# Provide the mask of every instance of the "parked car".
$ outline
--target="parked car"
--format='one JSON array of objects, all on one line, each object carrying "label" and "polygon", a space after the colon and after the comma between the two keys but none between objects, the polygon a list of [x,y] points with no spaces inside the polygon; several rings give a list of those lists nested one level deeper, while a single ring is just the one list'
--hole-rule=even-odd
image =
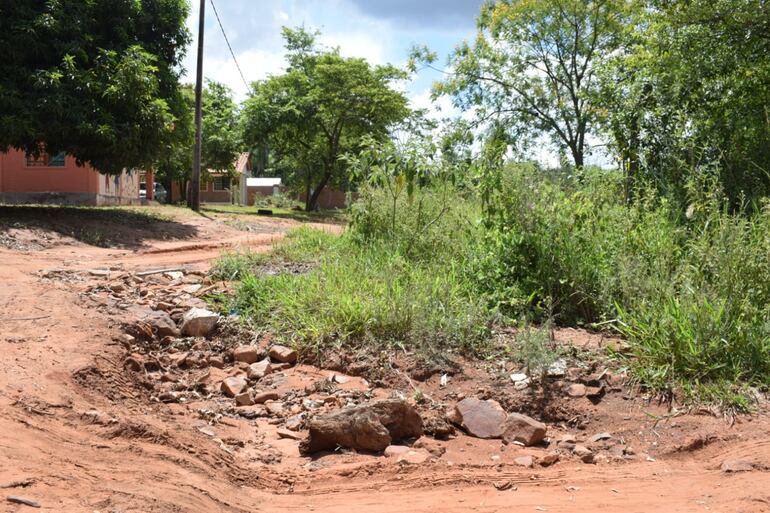
[{"label": "parked car", "polygon": [[[167,191],[163,185],[159,183],[154,183],[154,200],[161,203],[165,203],[167,198]],[[147,194],[146,187],[146,183],[140,183],[140,198],[146,198]]]}]

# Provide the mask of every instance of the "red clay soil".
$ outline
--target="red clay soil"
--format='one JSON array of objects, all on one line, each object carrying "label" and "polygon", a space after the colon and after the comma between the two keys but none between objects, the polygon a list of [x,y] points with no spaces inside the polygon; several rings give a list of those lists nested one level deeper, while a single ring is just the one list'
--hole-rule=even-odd
[{"label": "red clay soil", "polygon": [[[292,222],[276,219],[261,232],[240,230],[217,219],[177,216],[195,235],[176,242],[145,239],[137,249],[98,248],[58,235],[43,243],[18,226],[14,236],[29,247],[0,250],[0,421],[0,511],[23,512],[34,507],[6,500],[10,495],[35,502],[41,511],[104,513],[155,512],[348,511],[389,512],[541,511],[558,512],[606,511],[611,512],[770,512],[770,424],[764,404],[757,414],[728,420],[705,412],[675,413],[620,386],[593,403],[584,397],[570,398],[558,391],[539,412],[527,391],[515,391],[504,365],[464,362],[443,387],[438,373],[421,381],[405,377],[373,383],[355,377],[343,386],[379,398],[398,392],[411,398],[415,386],[434,403],[451,404],[461,396],[493,397],[511,411],[518,409],[547,422],[552,443],[568,433],[587,445],[594,434],[608,432],[613,440],[593,442],[598,461],[591,465],[569,456],[550,466],[521,467],[513,460],[527,454],[539,461],[550,449],[504,445],[498,440],[480,440],[461,433],[447,441],[427,440],[440,456],[413,466],[383,456],[343,451],[309,458],[300,455],[297,440],[278,437],[279,423],[263,417],[253,420],[231,415],[210,417],[208,412],[223,400],[168,404],[154,401],[151,394],[124,365],[127,350],[120,343],[120,320],[98,292],[106,277],[88,271],[113,268],[118,273],[184,265],[189,270],[204,270],[223,249],[238,247],[266,250]],[[284,371],[276,390],[287,395],[329,376],[331,371],[300,365]],[[598,345],[595,336],[581,332],[560,332],[557,337],[587,347]],[[725,472],[722,464],[742,463],[742,472]],[[391,361],[398,369],[400,356]]]}]

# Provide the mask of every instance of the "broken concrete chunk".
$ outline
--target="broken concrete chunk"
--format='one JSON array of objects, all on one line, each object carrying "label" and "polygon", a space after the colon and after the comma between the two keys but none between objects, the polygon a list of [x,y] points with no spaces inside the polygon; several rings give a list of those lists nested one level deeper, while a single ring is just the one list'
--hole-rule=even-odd
[{"label": "broken concrete chunk", "polygon": [[246,345],[236,347],[233,351],[233,357],[236,362],[244,362],[248,364],[252,364],[258,362],[259,351],[256,346]]},{"label": "broken concrete chunk", "polygon": [[281,398],[278,392],[272,391],[265,392],[254,394],[254,404],[262,404],[268,401],[275,401]]},{"label": "broken concrete chunk", "polygon": [[583,397],[586,395],[586,385],[579,383],[574,383],[568,387],[566,392],[568,396],[576,398]]},{"label": "broken concrete chunk", "polygon": [[275,360],[281,363],[285,363],[292,364],[296,363],[298,357],[297,352],[292,349],[285,346],[279,345],[273,345],[270,349],[269,356]]},{"label": "broken concrete chunk", "polygon": [[255,403],[251,394],[248,390],[235,396],[235,401],[237,406],[251,406],[255,404]]},{"label": "broken concrete chunk", "polygon": [[545,438],[547,430],[546,425],[528,416],[517,413],[511,413],[508,417],[505,423],[503,435],[503,440],[508,443],[517,442],[521,443],[526,446],[530,446],[538,444]]},{"label": "broken concrete chunk", "polygon": [[248,385],[246,380],[242,377],[237,376],[227,378],[222,382],[221,389],[223,393],[230,397],[234,397],[240,394]]},{"label": "broken concrete chunk", "polygon": [[574,446],[573,453],[581,459],[585,463],[589,463],[589,464],[594,462],[594,455],[592,451],[586,447],[578,444]]},{"label": "broken concrete chunk", "polygon": [[166,336],[177,337],[181,334],[171,317],[165,312],[152,310],[146,307],[138,306],[132,306],[126,310],[125,322],[123,323],[124,329],[129,335],[141,340],[149,340],[155,337],[161,339]]},{"label": "broken concrete chunk", "polygon": [[261,379],[272,372],[272,368],[271,363],[269,358],[264,359],[264,360],[251,364],[247,370],[247,374],[248,378],[255,381]]},{"label": "broken concrete chunk", "polygon": [[206,309],[200,308],[193,308],[183,315],[181,328],[182,334],[186,336],[209,336],[214,329],[219,319],[219,315]]},{"label": "broken concrete chunk", "polygon": [[308,421],[309,436],[300,446],[300,451],[305,454],[335,449],[339,447],[370,451],[382,451],[394,440],[418,437],[422,435],[422,419],[412,406],[402,399],[388,399],[348,408],[332,414],[316,416]]},{"label": "broken concrete chunk", "polygon": [[501,438],[503,434],[505,421],[507,416],[500,404],[493,400],[482,400],[475,398],[466,398],[459,402],[449,416],[449,420],[459,426],[472,436],[487,439]]}]

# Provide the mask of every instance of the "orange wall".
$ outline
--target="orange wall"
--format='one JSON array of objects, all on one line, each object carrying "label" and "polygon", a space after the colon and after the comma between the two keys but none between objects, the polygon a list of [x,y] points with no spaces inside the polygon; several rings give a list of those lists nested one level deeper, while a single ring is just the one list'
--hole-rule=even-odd
[{"label": "orange wall", "polygon": [[66,155],[64,167],[27,167],[25,153],[17,150],[12,150],[7,153],[0,153],[0,192],[74,192],[95,194],[99,192],[98,185],[99,173],[88,165],[81,167],[77,165],[74,158]]}]

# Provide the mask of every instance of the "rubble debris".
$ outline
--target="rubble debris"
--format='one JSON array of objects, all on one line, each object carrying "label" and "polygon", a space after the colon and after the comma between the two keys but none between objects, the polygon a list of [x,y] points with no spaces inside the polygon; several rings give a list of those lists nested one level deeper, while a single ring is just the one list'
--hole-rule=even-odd
[{"label": "rubble debris", "polygon": [[226,395],[230,397],[234,397],[240,394],[248,385],[247,381],[243,377],[236,376],[230,377],[222,381],[221,388],[222,392]]},{"label": "rubble debris", "polygon": [[339,447],[379,452],[385,449],[393,441],[422,436],[422,419],[413,407],[403,399],[387,399],[344,409],[331,414],[315,416],[308,421],[309,435],[300,446],[300,452],[307,454],[334,449]]},{"label": "rubble debris", "polygon": [[258,347],[249,345],[244,345],[236,347],[233,351],[233,357],[236,362],[243,362],[248,364],[252,364],[256,363],[259,359],[259,351]]},{"label": "rubble debris", "polygon": [[215,327],[219,319],[219,315],[203,308],[193,308],[183,315],[182,322],[181,331],[184,336],[200,336],[205,337],[211,334]]},{"label": "rubble debris", "polygon": [[124,323],[124,331],[135,338],[143,340],[150,340],[154,338],[160,339],[167,336],[176,337],[180,336],[180,332],[176,325],[167,312],[153,310],[143,306],[135,305],[127,309],[125,318],[129,320]]},{"label": "rubble debris", "polygon": [[264,392],[258,393],[254,395],[253,400],[255,404],[262,404],[268,401],[276,401],[280,399],[280,394],[274,391],[268,391]]},{"label": "rubble debris", "polygon": [[469,434],[478,438],[490,439],[501,438],[503,434],[505,421],[507,416],[506,413],[497,401],[491,400],[482,400],[475,398],[465,398],[457,404],[449,415],[449,420],[463,429]]},{"label": "rubble debris", "polygon": [[269,356],[273,359],[280,363],[293,364],[297,362],[298,356],[296,351],[292,349],[285,346],[279,345],[273,345],[269,351]]},{"label": "rubble debris", "polygon": [[547,429],[546,425],[528,416],[517,413],[511,413],[506,419],[502,436],[503,440],[507,443],[517,442],[521,443],[525,446],[533,446],[543,441],[546,435]]},{"label": "rubble debris", "polygon": [[247,377],[251,380],[257,381],[261,379],[272,372],[272,368],[271,363],[269,358],[264,359],[264,360],[251,364],[247,370]]}]

